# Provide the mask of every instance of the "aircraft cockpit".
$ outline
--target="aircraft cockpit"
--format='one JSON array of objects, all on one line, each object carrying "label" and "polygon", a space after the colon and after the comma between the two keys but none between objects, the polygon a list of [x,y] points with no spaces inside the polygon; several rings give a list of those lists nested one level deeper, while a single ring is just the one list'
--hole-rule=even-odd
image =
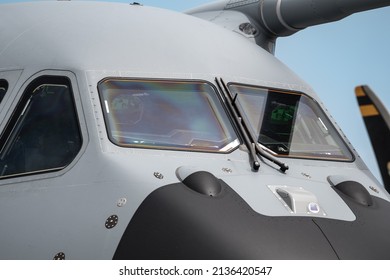
[{"label": "aircraft cockpit", "polygon": [[[101,81],[98,86],[109,137],[114,144],[125,147],[165,149],[208,152],[228,153],[239,146],[237,127],[223,106],[225,102],[214,86],[208,82],[196,81],[144,80],[117,78],[108,78]],[[353,161],[353,156],[340,136],[318,104],[311,98],[301,93],[284,91],[239,84],[228,84],[229,89],[234,98],[234,102],[242,113],[242,117],[251,134],[262,148],[273,156],[343,161]]]},{"label": "aircraft cockpit", "polygon": [[[230,97],[224,96],[221,88],[208,81],[195,80],[142,79],[120,78],[105,78],[97,84],[108,137],[111,142],[121,147],[216,153],[228,154],[235,150],[244,142],[250,152],[251,146],[260,146],[264,156],[280,166],[283,173],[289,167],[278,161],[274,157],[305,158],[319,160],[331,160],[349,162],[354,160],[353,155],[319,105],[310,97],[302,93],[271,89],[263,87],[233,83],[228,83],[225,87]],[[70,93],[71,86],[68,80],[43,77],[34,82],[26,92],[19,105],[17,110],[0,140],[3,144],[3,148],[0,152],[0,176],[9,176],[61,169],[73,159],[81,147],[81,138]],[[5,80],[0,80],[0,97],[5,95],[8,86]],[[235,119],[228,105],[235,105],[240,113],[239,120]],[[252,166],[255,171],[257,156],[252,152]],[[248,134],[252,140],[247,144],[244,134]],[[241,121],[245,124],[245,131],[239,126]]]},{"label": "aircraft cockpit", "polygon": [[274,55],[277,40],[311,26],[338,20],[354,13],[390,5],[390,0],[353,1],[284,0],[244,1],[223,0],[180,13],[146,6],[88,1],[45,1],[0,5],[0,224],[0,259],[152,260],[307,259],[389,259],[390,213],[390,196],[370,171],[326,109],[313,89]]}]

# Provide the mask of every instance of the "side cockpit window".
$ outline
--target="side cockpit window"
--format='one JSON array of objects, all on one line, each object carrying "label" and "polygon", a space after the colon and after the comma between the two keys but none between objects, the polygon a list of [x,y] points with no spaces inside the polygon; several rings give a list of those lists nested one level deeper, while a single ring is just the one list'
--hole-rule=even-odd
[{"label": "side cockpit window", "polygon": [[32,173],[62,169],[72,161],[80,149],[82,141],[70,82],[67,78],[57,77],[41,77],[34,81],[26,90],[13,115],[0,139],[1,148],[0,155],[0,178],[15,175],[23,175]]},{"label": "side cockpit window", "polygon": [[6,80],[2,79],[0,79],[0,103],[1,103],[8,89],[8,82]]}]

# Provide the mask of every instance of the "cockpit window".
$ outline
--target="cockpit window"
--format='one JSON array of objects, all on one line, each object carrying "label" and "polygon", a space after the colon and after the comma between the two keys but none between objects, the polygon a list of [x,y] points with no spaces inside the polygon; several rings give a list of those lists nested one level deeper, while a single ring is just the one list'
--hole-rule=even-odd
[{"label": "cockpit window", "polygon": [[279,156],[283,156],[349,161],[353,161],[353,156],[331,123],[316,102],[312,99],[300,93],[294,93],[249,86],[230,84],[229,87],[231,92],[238,95],[236,101],[240,107],[246,121],[249,124],[251,132],[255,135],[258,142],[270,152]]},{"label": "cockpit window", "polygon": [[36,79],[27,87],[12,116],[0,138],[0,179],[12,176],[19,176],[59,170],[67,166],[76,156],[81,147],[82,141],[77,114],[73,98],[73,93],[70,81],[65,77],[43,76]]},{"label": "cockpit window", "polygon": [[103,81],[98,86],[107,127],[109,137],[112,142],[120,146],[197,151],[212,152],[229,152],[240,144],[237,137],[213,87],[209,84],[204,82],[184,81],[169,81],[118,79],[111,78]]},{"label": "cockpit window", "polygon": [[2,79],[0,79],[0,104],[3,99],[8,89],[8,82],[6,80]]}]

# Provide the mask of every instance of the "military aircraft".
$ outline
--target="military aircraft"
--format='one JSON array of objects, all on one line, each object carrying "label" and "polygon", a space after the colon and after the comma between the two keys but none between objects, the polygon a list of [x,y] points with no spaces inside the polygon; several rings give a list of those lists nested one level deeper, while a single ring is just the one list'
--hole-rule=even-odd
[{"label": "military aircraft", "polygon": [[273,55],[278,36],[288,36],[310,26],[338,20],[356,12],[390,5],[390,0],[357,1],[285,0],[224,0],[190,10],[186,14],[132,4],[69,1],[5,4],[0,9],[0,209],[0,259],[390,259],[389,224],[390,198],[384,187],[373,176],[312,89]]},{"label": "military aircraft", "polygon": [[366,128],[370,138],[371,144],[374,150],[377,161],[386,190],[390,193],[390,150],[388,144],[390,141],[390,117],[386,108],[380,100],[371,89],[368,85],[362,85],[355,88],[355,93]]}]

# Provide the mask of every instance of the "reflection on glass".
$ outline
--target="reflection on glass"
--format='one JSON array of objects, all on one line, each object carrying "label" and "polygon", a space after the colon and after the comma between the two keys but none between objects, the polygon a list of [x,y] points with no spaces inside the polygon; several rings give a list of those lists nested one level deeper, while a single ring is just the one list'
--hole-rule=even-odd
[{"label": "reflection on glass", "polygon": [[201,82],[153,81],[122,79],[108,79],[101,82],[98,87],[101,97],[104,114],[110,139],[116,144],[122,146],[133,146],[151,148],[179,149],[216,152],[228,152],[239,144],[234,131],[226,115],[214,90],[209,84]]},{"label": "reflection on glass", "polygon": [[352,161],[353,157],[343,141],[333,126],[315,101],[305,95],[298,93],[285,92],[249,86],[231,84],[229,87],[232,93],[237,94],[237,102],[251,131],[256,137],[259,143],[276,155],[285,156],[315,158],[348,161]]}]

